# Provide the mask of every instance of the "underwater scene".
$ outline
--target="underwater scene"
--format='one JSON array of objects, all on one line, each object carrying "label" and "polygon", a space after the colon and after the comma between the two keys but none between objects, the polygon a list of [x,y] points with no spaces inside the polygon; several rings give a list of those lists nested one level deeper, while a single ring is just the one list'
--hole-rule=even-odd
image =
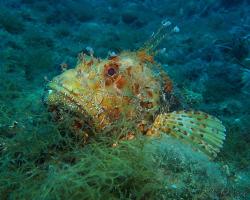
[{"label": "underwater scene", "polygon": [[116,200],[250,200],[250,194],[250,0],[56,0],[0,0],[0,200],[7,200]]}]

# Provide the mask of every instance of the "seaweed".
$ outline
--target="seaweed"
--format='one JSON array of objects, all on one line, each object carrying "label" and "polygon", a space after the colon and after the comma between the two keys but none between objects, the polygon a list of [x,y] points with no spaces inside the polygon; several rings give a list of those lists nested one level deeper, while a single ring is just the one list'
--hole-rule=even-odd
[{"label": "seaweed", "polygon": [[183,145],[177,141],[164,136],[157,138],[151,139],[141,136],[132,141],[120,141],[117,146],[112,147],[113,139],[102,134],[92,139],[87,143],[83,144],[81,140],[68,132],[62,133],[63,124],[57,126],[51,122],[47,122],[46,128],[43,122],[34,130],[20,134],[13,138],[9,139],[1,137],[0,188],[0,196],[4,199],[12,198],[17,199],[135,199],[141,199],[198,198],[215,199],[214,198],[226,199],[233,195],[235,190],[233,190],[226,180],[226,176],[220,171],[219,165],[210,162],[207,157],[197,152],[193,152],[191,148]]}]

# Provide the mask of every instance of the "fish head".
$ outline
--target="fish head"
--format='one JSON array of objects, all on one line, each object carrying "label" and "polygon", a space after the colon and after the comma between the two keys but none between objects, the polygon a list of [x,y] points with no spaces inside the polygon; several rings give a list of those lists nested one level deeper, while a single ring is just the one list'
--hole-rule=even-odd
[{"label": "fish head", "polygon": [[121,54],[103,59],[94,58],[93,56],[81,55],[78,63],[74,69],[70,69],[55,77],[49,84],[49,92],[47,100],[49,106],[56,106],[63,110],[77,114],[80,118],[85,120],[93,128],[99,132],[108,126],[112,125],[116,125],[118,120],[128,121],[132,120],[139,123],[143,120],[152,121],[155,114],[159,109],[160,103],[161,87],[162,89],[161,81],[152,68],[155,64],[152,56],[148,55],[144,52],[122,52]]}]

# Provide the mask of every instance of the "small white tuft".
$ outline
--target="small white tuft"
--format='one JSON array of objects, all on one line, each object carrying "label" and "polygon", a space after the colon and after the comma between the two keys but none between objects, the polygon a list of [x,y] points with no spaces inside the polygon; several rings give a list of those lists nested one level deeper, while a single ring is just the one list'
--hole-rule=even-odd
[{"label": "small white tuft", "polygon": [[173,29],[173,32],[178,33],[180,32],[180,28],[177,26],[176,25]]},{"label": "small white tuft", "polygon": [[164,20],[160,23],[162,23],[162,25],[167,27],[171,25],[172,23],[171,22],[167,20]]}]

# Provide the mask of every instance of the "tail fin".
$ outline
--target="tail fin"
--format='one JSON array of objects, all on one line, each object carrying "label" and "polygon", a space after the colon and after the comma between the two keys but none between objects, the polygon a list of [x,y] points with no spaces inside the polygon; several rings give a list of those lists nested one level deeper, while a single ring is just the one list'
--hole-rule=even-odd
[{"label": "tail fin", "polygon": [[175,112],[164,114],[159,115],[156,119],[154,123],[151,131],[149,131],[148,135],[153,135],[163,133],[167,134],[171,136],[179,139],[185,143],[189,144],[196,150],[200,150],[206,154],[210,157],[216,157],[222,146],[225,139],[225,128],[222,124],[220,120],[212,116],[202,112],[186,111],[181,111],[179,112]]},{"label": "tail fin", "polygon": [[179,32],[179,28],[177,26],[173,26],[171,22],[163,19],[162,24],[159,29],[158,29],[156,33],[153,33],[150,39],[146,42],[144,44],[139,50],[140,51],[146,51],[148,54],[153,55],[155,52],[156,47],[160,44],[165,37],[174,33],[175,33]]}]

